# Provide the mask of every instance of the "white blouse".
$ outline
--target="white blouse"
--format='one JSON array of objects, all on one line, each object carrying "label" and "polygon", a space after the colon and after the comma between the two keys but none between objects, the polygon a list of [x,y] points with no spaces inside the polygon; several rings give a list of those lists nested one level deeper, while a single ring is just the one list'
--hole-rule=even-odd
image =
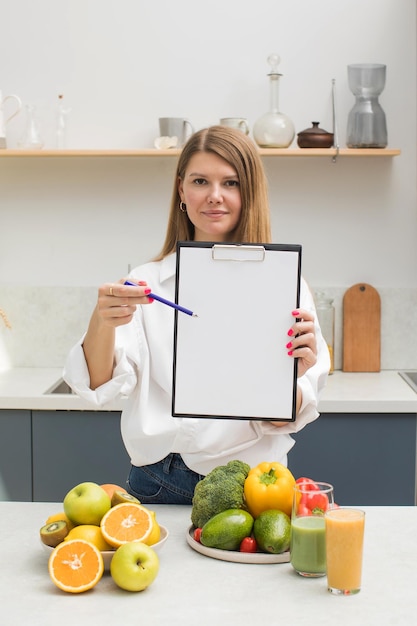
[{"label": "white blouse", "polygon": [[[180,453],[184,461],[192,470],[205,475],[215,467],[237,458],[253,466],[263,461],[278,461],[286,465],[288,452],[295,443],[290,433],[298,431],[318,417],[318,403],[319,395],[325,384],[330,366],[329,351],[316,321],[316,336],[318,347],[318,362],[296,381],[302,392],[302,405],[295,421],[278,427],[264,421],[195,418],[175,418],[171,416],[174,310],[155,301],[152,305],[138,306],[132,323],[116,328],[115,366],[112,379],[95,390],[89,388],[89,375],[82,346],[83,338],[70,350],[64,369],[64,378],[76,393],[97,407],[106,408],[106,403],[123,395],[129,397],[121,418],[122,438],[133,465],[140,466],[154,463],[162,459],[171,452]],[[172,254],[159,262],[150,262],[131,271],[130,278],[147,281],[150,288],[163,297],[174,300],[176,255]],[[314,301],[306,282],[301,281],[300,307],[315,312]]]}]

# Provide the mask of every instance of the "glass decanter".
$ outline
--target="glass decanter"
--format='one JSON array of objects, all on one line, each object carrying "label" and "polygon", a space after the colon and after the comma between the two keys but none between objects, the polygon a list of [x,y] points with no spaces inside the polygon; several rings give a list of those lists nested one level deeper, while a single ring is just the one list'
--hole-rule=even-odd
[{"label": "glass decanter", "polygon": [[387,135],[387,128],[385,114],[378,100],[378,96],[382,93],[385,86],[386,66],[382,64],[354,64],[348,66],[348,79],[349,87],[356,99],[355,105],[349,113],[347,127],[347,147],[352,148],[385,148],[388,142]]},{"label": "glass decanter", "polygon": [[292,142],[295,135],[295,129],[293,123],[289,117],[279,111],[279,78],[283,75],[278,72],[278,66],[280,62],[280,57],[276,54],[270,54],[267,60],[271,67],[271,69],[268,75],[270,80],[270,111],[258,119],[253,126],[253,135],[256,142],[261,148],[287,148]]},{"label": "glass decanter", "polygon": [[36,106],[29,104],[25,105],[26,115],[26,126],[23,134],[18,143],[20,149],[40,149],[45,145],[40,133],[38,121],[36,115]]},{"label": "glass decanter", "polygon": [[330,374],[334,372],[334,352],[335,330],[335,309],[333,303],[333,299],[324,292],[318,291],[320,292],[316,292],[316,308],[318,319],[323,337],[327,344],[330,358]]}]

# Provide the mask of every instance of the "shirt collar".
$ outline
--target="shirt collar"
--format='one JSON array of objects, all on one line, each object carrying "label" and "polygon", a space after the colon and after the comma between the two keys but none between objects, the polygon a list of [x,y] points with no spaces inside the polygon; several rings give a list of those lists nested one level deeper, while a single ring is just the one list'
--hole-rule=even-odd
[{"label": "shirt collar", "polygon": [[176,272],[176,253],[173,253],[163,258],[161,262],[160,273],[160,282],[162,283],[167,280],[168,280],[174,276]]}]

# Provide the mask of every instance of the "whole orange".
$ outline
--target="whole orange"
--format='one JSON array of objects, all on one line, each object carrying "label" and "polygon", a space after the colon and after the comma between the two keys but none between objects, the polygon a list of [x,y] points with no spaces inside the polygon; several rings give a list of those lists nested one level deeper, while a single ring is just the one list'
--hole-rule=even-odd
[{"label": "whole orange", "polygon": [[50,515],[45,522],[45,525],[58,521],[65,521],[67,524],[69,530],[70,530],[74,527],[74,523],[70,521],[66,515],[63,511]]},{"label": "whole orange", "polygon": [[126,492],[126,489],[118,485],[109,483],[107,484],[101,484],[100,487],[105,490],[108,495],[109,495],[110,499],[112,498],[114,491],[121,491]]},{"label": "whole orange", "polygon": [[114,549],[108,543],[103,536],[101,530],[99,526],[91,525],[79,525],[70,530],[63,541],[68,541],[76,539],[81,539],[89,542],[96,546],[97,549],[101,551],[108,551]]}]

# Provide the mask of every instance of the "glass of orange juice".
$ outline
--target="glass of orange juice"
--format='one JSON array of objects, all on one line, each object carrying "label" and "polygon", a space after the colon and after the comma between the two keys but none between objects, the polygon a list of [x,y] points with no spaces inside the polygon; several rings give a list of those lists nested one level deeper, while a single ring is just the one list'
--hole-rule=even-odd
[{"label": "glass of orange juice", "polygon": [[353,595],[360,591],[361,585],[365,516],[365,512],[359,509],[347,508],[336,508],[325,512],[326,560],[328,590],[332,593],[343,595]]}]

